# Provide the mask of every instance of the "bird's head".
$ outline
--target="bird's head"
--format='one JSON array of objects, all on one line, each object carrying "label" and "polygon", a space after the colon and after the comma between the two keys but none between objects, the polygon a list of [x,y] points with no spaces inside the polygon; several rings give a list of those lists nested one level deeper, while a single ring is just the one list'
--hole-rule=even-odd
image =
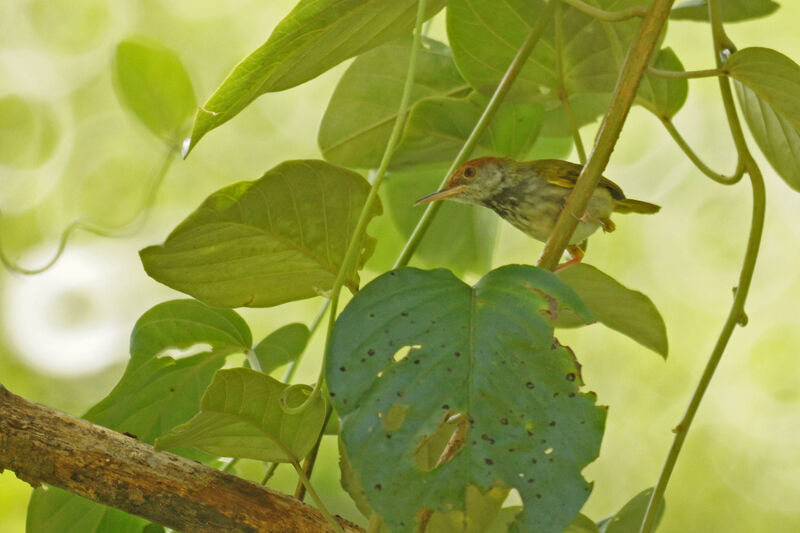
[{"label": "bird's head", "polygon": [[481,157],[466,162],[457,168],[449,178],[444,188],[418,200],[414,205],[420,205],[440,200],[449,199],[465,203],[479,203],[495,194],[506,178],[507,160],[493,157]]}]

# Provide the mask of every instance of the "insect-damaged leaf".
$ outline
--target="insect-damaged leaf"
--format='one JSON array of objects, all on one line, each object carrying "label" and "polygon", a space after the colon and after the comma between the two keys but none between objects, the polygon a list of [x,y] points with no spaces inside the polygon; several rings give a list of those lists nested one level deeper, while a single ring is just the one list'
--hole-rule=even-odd
[{"label": "insect-damaged leaf", "polygon": [[[387,273],[363,288],[343,311],[334,328],[326,369],[330,393],[341,419],[342,437],[348,456],[371,507],[383,517],[393,532],[413,531],[420,510],[463,510],[470,484],[484,493],[498,484],[518,489],[525,507],[514,522],[513,530],[560,533],[579,511],[591,488],[579,472],[598,455],[605,417],[604,409],[596,406],[594,395],[581,393],[579,368],[570,350],[557,343],[548,320],[569,308],[588,322],[592,316],[575,294],[551,273],[529,266],[508,266],[492,271],[471,288],[445,270],[424,271],[408,267]],[[449,424],[454,429],[437,462],[419,449],[428,444],[439,448],[443,439],[429,439]]]},{"label": "insect-damaged leaf", "polygon": [[[147,247],[139,253],[146,272],[156,280],[214,306],[225,307],[266,307],[317,295],[331,288],[342,262],[369,190],[369,185],[364,178],[354,172],[317,160],[285,161],[255,181],[239,182],[214,193],[170,234],[163,245]],[[360,235],[360,252],[356,263],[346,277],[346,285],[355,291],[358,285],[358,271],[372,252],[376,240],[366,235]],[[370,213],[373,217],[382,211],[377,201]]]}]

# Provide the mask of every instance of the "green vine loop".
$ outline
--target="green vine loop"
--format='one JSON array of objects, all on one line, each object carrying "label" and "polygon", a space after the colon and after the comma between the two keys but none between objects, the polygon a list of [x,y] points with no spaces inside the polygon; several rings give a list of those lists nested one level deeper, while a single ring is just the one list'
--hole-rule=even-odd
[{"label": "green vine loop", "polygon": [[[316,398],[320,393],[320,388],[315,386],[314,388],[306,384],[291,384],[282,393],[279,400],[280,405],[283,412],[288,415],[296,415],[302,413]],[[310,393],[304,401],[300,405],[293,407],[289,405],[289,395],[295,392],[295,390],[310,391]]]},{"label": "green vine loop", "polygon": [[736,170],[732,175],[728,176],[714,172],[706,165],[692,149],[676,128],[673,122],[668,118],[662,116],[661,121],[667,131],[684,153],[701,172],[715,182],[725,185],[732,185],[738,183],[744,175],[744,163],[743,158],[739,157]]},{"label": "green vine loop", "polygon": [[658,77],[670,79],[698,79],[702,78],[726,76],[729,74],[725,69],[712,69],[693,71],[676,71],[661,69],[650,66],[647,70],[647,73]]},{"label": "green vine loop", "polygon": [[[760,170],[749,151],[735,106],[729,80],[725,77],[718,77],[720,92],[731,132],[743,169],[749,175],[753,197],[751,226],[738,284],[734,293],[734,300],[711,354],[683,417],[674,430],[675,436],[652,494],[640,528],[640,533],[652,533],[655,525],[656,509],[664,494],[685,440],[703,397],[720,362],[735,327],[746,323],[744,306],[748,295],[754,272],[763,232],[766,209],[766,195],[763,177]],[[734,50],[735,46],[726,35],[722,23],[722,11],[720,0],[708,0],[708,6],[713,38],[715,58],[719,69],[723,68],[724,51]]]},{"label": "green vine loop", "polygon": [[[308,407],[315,398],[321,394],[321,389],[324,381],[325,363],[330,346],[331,335],[335,321],[340,293],[347,274],[353,266],[359,252],[360,236],[365,232],[370,216],[371,209],[378,197],[378,192],[386,173],[390,161],[400,137],[409,105],[416,69],[418,52],[421,46],[422,28],[426,8],[427,0],[419,0],[413,42],[409,61],[409,65],[397,116],[380,164],[345,254],[344,259],[334,282],[328,304],[330,310],[324,351],[318,379],[310,396],[301,405],[296,408],[285,407],[285,412],[295,414],[301,412]],[[282,406],[286,403],[282,400]],[[320,312],[318,316],[324,314]]]},{"label": "green vine loop", "polygon": [[647,11],[647,6],[634,6],[618,11],[607,11],[588,4],[582,0],[560,0],[564,3],[596,19],[608,22],[616,22],[638,17],[644,17]]},{"label": "green vine loop", "polygon": [[603,171],[607,165],[634,100],[642,77],[665,24],[674,0],[654,0],[642,21],[629,49],[624,62],[607,111],[599,128],[591,154],[565,204],[537,263],[539,267],[551,270],[555,269],[577,225],[578,219],[571,213],[584,213],[590,199],[600,180]]},{"label": "green vine loop", "polygon": [[[506,70],[499,84],[479,119],[440,184],[439,188],[444,187],[448,178],[462,162],[466,160],[474,149],[483,133],[495,115],[526,61],[544,32],[553,14],[557,1],[550,1],[546,6],[544,10]],[[407,265],[412,257],[441,207],[441,202],[434,202],[428,205],[394,264],[395,269]]]},{"label": "green vine loop", "polygon": [[2,241],[2,226],[0,226],[0,261],[8,271],[24,275],[34,275],[42,273],[50,269],[62,256],[72,234],[79,230],[85,231],[100,236],[110,238],[120,238],[135,234],[143,227],[147,220],[147,215],[154,202],[163,181],[176,157],[177,153],[176,148],[170,147],[167,152],[152,181],[147,194],[130,219],[117,225],[105,226],[81,219],[74,220],[63,231],[59,239],[59,244],[53,257],[40,267],[34,268],[24,268],[8,257],[4,249]]},{"label": "green vine loop", "polygon": [[572,132],[575,146],[581,165],[585,165],[587,158],[585,148],[580,135],[578,124],[568,97],[564,83],[563,62],[563,42],[562,13],[561,4],[558,3],[554,14],[555,46],[555,60],[556,74],[558,81],[557,92]]}]

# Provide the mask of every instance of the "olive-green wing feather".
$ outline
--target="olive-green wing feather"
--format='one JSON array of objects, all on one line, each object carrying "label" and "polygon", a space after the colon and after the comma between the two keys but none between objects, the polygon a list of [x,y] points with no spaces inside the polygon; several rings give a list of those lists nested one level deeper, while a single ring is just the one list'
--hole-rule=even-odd
[{"label": "olive-green wing feather", "polygon": [[[583,168],[582,165],[565,161],[553,159],[531,161],[528,163],[539,175],[549,183],[553,185],[565,188],[574,188],[578,178]],[[612,181],[601,176],[600,185],[608,190],[614,199],[620,201],[626,198],[621,188]]]}]

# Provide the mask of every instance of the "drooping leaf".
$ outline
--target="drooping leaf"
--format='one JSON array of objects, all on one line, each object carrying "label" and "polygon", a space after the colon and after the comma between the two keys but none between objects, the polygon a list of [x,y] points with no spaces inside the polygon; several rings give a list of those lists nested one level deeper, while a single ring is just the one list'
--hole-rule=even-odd
[{"label": "drooping leaf", "polygon": [[[659,117],[672,118],[683,106],[688,96],[688,80],[682,79],[663,78],[646,72],[640,85],[637,95],[636,102],[646,108]],[[683,72],[684,68],[680,60],[671,48],[665,48],[660,51],[653,62],[655,68],[671,71]]]},{"label": "drooping leaf", "polygon": [[[374,49],[358,57],[342,76],[330,101],[320,126],[318,144],[326,160],[336,164],[353,168],[377,168],[396,119],[408,67],[412,41],[411,37],[407,36]],[[469,92],[469,87],[457,71],[448,46],[431,39],[423,39],[424,46],[419,50],[410,105],[424,98],[435,96],[456,96]]]},{"label": "drooping leaf", "polygon": [[[201,402],[201,412],[186,423],[173,429],[170,433],[156,440],[155,447],[160,450],[184,446],[191,446],[218,456],[256,459],[264,461],[289,462],[298,461],[305,457],[313,446],[322,428],[325,416],[325,403],[319,396],[300,414],[286,414],[281,405],[281,398],[289,386],[265,374],[244,368],[217,371]],[[297,406],[307,399],[309,389],[295,387],[290,390],[286,399],[288,406]]]},{"label": "drooping leaf", "polygon": [[[553,331],[546,319],[568,308],[590,321],[591,315],[577,296],[551,273],[529,266],[507,266],[488,273],[473,289],[445,270],[423,271],[407,267],[382,275],[358,293],[337,320],[325,369],[330,395],[341,418],[344,446],[371,507],[381,515],[394,533],[413,531],[419,510],[464,510],[467,487],[472,484],[484,493],[494,486],[517,488],[525,507],[517,517],[511,530],[560,533],[578,512],[591,489],[579,472],[597,455],[605,416],[604,410],[594,405],[594,395],[579,392],[580,374],[572,353],[553,339]],[[440,465],[420,461],[418,448],[453,416],[462,417]]]},{"label": "drooping leaf", "polygon": [[[481,207],[451,202],[444,202],[439,213],[426,233],[414,257],[431,266],[445,266],[458,272],[473,272],[482,273],[490,268],[496,242],[499,218],[489,210]],[[388,173],[383,189],[387,213],[403,236],[408,239],[425,209],[421,206],[414,206],[414,202],[423,196],[436,190],[447,170],[447,166],[435,165]]]},{"label": "drooping leaf", "polygon": [[[259,96],[266,93],[285,90],[310,80],[345,60],[406,34],[413,27],[416,16],[417,0],[301,0],[291,12],[280,22],[266,42],[238,64],[197,113],[191,137],[189,150],[208,132],[232,118]],[[427,4],[426,17],[432,16],[444,7],[448,0],[431,0]]]},{"label": "drooping leaf", "polygon": [[[613,516],[605,519],[598,523],[599,533],[638,533],[652,493],[654,489],[650,488],[643,491],[636,495],[628,502]],[[657,509],[655,526],[657,527],[665,511],[665,503],[663,497]]]},{"label": "drooping leaf", "polygon": [[[134,327],[131,339],[131,359],[120,381],[109,394],[84,415],[85,419],[120,432],[126,432],[141,441],[152,444],[156,438],[189,419],[199,410],[201,397],[216,371],[223,366],[225,354],[248,349],[251,342],[250,331],[244,321],[233,311],[210,308],[195,300],[175,300],[156,305],[141,316]],[[35,490],[28,509],[28,531],[35,533],[141,531],[146,521],[60,490],[52,488],[46,491]],[[210,351],[177,360],[163,354],[168,348],[183,349],[199,344],[210,345]],[[195,459],[208,459],[192,450],[182,449],[175,452]]]},{"label": "drooping leaf", "polygon": [[[462,75],[477,90],[488,95],[494,91],[509,64],[531,29],[541,16],[546,4],[541,0],[509,0],[501,3],[490,0],[451,0],[447,12],[447,31],[454,58]],[[616,82],[621,64],[639,23],[637,19],[614,23],[603,22],[588,16],[565,4],[561,9],[563,34],[562,45],[563,83],[570,100],[579,96],[598,94],[610,94]],[[525,65],[521,70],[508,96],[511,101],[534,103],[547,103],[551,110],[560,109],[554,31],[554,26],[551,22]],[[581,126],[594,120],[599,112],[596,97],[571,105],[577,121]],[[643,4],[642,0],[596,0],[592,5],[612,11]],[[565,134],[545,126],[547,136],[560,136]]]},{"label": "drooping leaf", "polygon": [[116,90],[121,102],[152,132],[172,145],[176,146],[180,144],[182,131],[197,105],[193,88],[188,74],[176,54],[155,41],[140,37],[123,40],[117,47],[113,65],[113,72]]},{"label": "drooping leaf", "polygon": [[310,336],[310,332],[307,326],[301,323],[293,323],[282,327],[271,333],[255,346],[254,350],[261,366],[261,371],[267,374],[279,367],[296,359],[304,351]]},{"label": "drooping leaf", "polygon": [[[720,0],[721,4],[723,22],[738,22],[766,16],[779,9],[779,4],[772,0]],[[707,0],[687,0],[674,6],[670,13],[670,18],[677,20],[690,20],[707,22],[709,13]]]},{"label": "drooping leaf", "polygon": [[764,154],[778,174],[794,189],[800,191],[800,66],[783,54],[768,48],[753,47],[740,50],[732,55],[725,64],[726,69],[734,79],[735,89],[744,115],[753,136]]},{"label": "drooping leaf", "polygon": [[[484,95],[474,94],[467,98],[454,98],[436,97],[423,99],[413,107],[401,141],[390,163],[390,168],[397,170],[426,164],[448,162],[454,159],[478,121],[488,101]],[[516,104],[510,103],[502,106],[482,136],[473,155],[478,156],[486,155],[519,158],[531,150],[540,132],[545,108],[538,104]]]},{"label": "drooping leaf", "polygon": [[[599,322],[625,335],[666,358],[668,351],[668,342],[665,323],[652,301],[643,293],[629,289],[595,267],[582,263],[565,269],[558,273],[559,278],[573,289],[581,298]],[[565,314],[553,322],[558,327],[576,327],[584,324],[574,318]]]},{"label": "drooping leaf", "polygon": [[[146,272],[156,280],[214,306],[227,307],[267,307],[320,294],[332,287],[369,190],[369,184],[357,173],[317,160],[285,161],[256,180],[233,184],[213,194],[172,232],[163,245],[145,248],[140,254]],[[366,234],[360,236],[360,252],[356,263],[346,277],[346,285],[354,291],[358,285],[358,271],[372,252],[375,240]],[[381,206],[376,202],[370,216],[380,214]]]}]

